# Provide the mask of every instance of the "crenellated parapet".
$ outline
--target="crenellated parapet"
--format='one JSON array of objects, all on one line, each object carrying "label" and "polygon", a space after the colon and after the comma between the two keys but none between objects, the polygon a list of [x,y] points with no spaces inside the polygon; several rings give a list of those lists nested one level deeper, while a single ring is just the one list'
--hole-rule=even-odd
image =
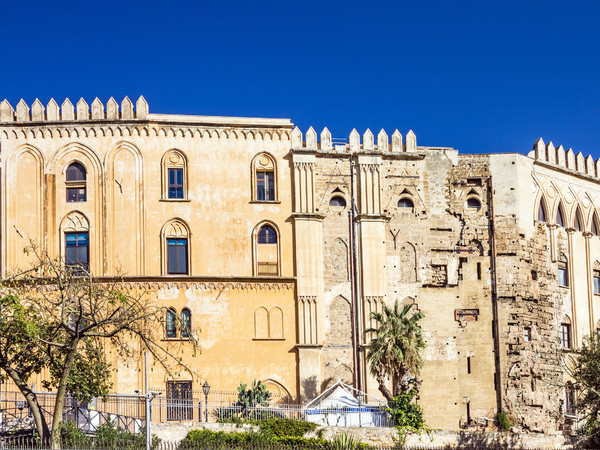
[{"label": "crenellated parapet", "polygon": [[579,151],[576,155],[571,148],[565,150],[561,144],[556,148],[552,142],[545,144],[542,138],[539,138],[533,146],[533,150],[527,155],[533,158],[537,161],[540,161],[560,167],[578,172],[582,174],[594,177],[600,177],[600,158],[595,161],[590,154],[586,157]]},{"label": "crenellated parapet", "polygon": [[320,140],[318,139],[317,132],[311,127],[307,130],[303,140],[303,134],[299,128],[295,127],[292,132],[292,149],[297,150],[307,150],[329,152],[357,152],[392,153],[417,152],[417,142],[415,133],[411,130],[407,133],[404,143],[402,134],[396,129],[391,137],[382,129],[375,138],[374,134],[368,128],[361,137],[357,130],[353,129],[349,136],[347,144],[334,144],[330,131],[325,127],[320,134]]},{"label": "crenellated parapet", "polygon": [[82,97],[75,106],[68,98],[59,106],[55,100],[51,99],[45,107],[37,98],[30,107],[22,98],[14,109],[6,99],[0,103],[0,123],[21,122],[54,122],[77,121],[120,120],[145,120],[149,112],[148,102],[141,95],[134,105],[128,97],[123,98],[120,106],[112,96],[107,103],[106,108],[97,97],[90,106]]}]

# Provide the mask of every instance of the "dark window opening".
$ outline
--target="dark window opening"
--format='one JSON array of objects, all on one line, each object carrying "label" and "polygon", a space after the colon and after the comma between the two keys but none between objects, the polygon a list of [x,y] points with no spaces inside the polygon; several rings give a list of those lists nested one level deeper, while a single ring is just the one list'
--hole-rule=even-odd
[{"label": "dark window opening", "polygon": [[580,212],[578,209],[576,212],[574,223],[574,227],[576,230],[577,231],[582,231],[582,221],[580,216]]},{"label": "dark window opening", "polygon": [[564,227],[564,217],[563,215],[561,206],[559,204],[559,208],[557,209],[556,220],[556,224],[562,227]]},{"label": "dark window opening", "polygon": [[594,294],[599,295],[600,295],[600,270],[594,270],[593,273],[593,284]]},{"label": "dark window opening", "polygon": [[333,207],[338,207],[345,208],[346,206],[346,201],[343,197],[339,196],[335,196],[331,198],[329,202],[329,205]]},{"label": "dark window opening", "polygon": [[258,244],[277,244],[277,236],[275,231],[272,227],[268,225],[264,225],[259,231],[258,236]]},{"label": "dark window opening", "polygon": [[481,262],[478,262],[477,265],[477,279],[480,280],[482,279],[482,271]]},{"label": "dark window opening", "polygon": [[481,203],[478,198],[472,197],[467,199],[467,208],[475,210],[479,210],[481,207]]},{"label": "dark window opening", "polygon": [[183,173],[183,168],[169,168],[168,171],[168,198],[177,199],[184,199]]},{"label": "dark window opening", "polygon": [[167,274],[188,274],[188,249],[187,244],[188,242],[186,238],[169,238],[167,241]]},{"label": "dark window opening", "polygon": [[547,216],[545,207],[543,202],[541,199],[540,204],[538,210],[537,220],[541,222],[546,222],[547,220]]},{"label": "dark window opening", "polygon": [[414,202],[409,198],[401,198],[398,202],[398,207],[402,210],[400,211],[409,212],[413,212],[414,210]]},{"label": "dark window opening", "polygon": [[524,330],[524,341],[527,342],[531,342],[532,340],[532,331],[531,327],[525,327]]},{"label": "dark window opening", "polygon": [[470,374],[471,374],[471,357],[469,357],[471,356],[467,357],[467,373]]},{"label": "dark window opening", "polygon": [[591,233],[596,236],[598,236],[598,232],[597,219],[595,213],[594,215],[591,227]]},{"label": "dark window opening", "polygon": [[274,172],[270,171],[256,171],[256,191],[256,199],[259,201],[275,201],[275,195]]},{"label": "dark window opening", "polygon": [[191,314],[190,310],[186,308],[182,310],[181,317],[181,337],[184,338],[189,338],[191,334],[192,321]]},{"label": "dark window opening", "polygon": [[576,411],[575,408],[575,392],[572,384],[570,382],[565,385],[565,413],[570,415],[574,415]]},{"label": "dark window opening", "polygon": [[537,271],[533,270],[531,272],[531,277],[532,281],[537,281],[538,277]]},{"label": "dark window opening", "polygon": [[65,233],[65,263],[72,271],[81,273],[81,274],[89,272],[89,236],[87,232],[76,232],[74,233]]}]

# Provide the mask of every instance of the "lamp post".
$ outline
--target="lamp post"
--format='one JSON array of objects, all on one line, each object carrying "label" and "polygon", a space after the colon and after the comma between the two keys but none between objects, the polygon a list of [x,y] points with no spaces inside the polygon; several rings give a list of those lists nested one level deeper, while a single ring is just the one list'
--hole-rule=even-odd
[{"label": "lamp post", "polygon": [[362,427],[362,422],[361,418],[362,412],[361,404],[363,399],[363,395],[360,391],[357,395],[358,404],[359,422],[359,427]]},{"label": "lamp post", "polygon": [[147,356],[147,352],[144,352],[145,379],[146,390],[146,394],[141,394],[139,390],[134,391],[139,398],[145,398],[146,414],[146,450],[150,450],[151,442],[151,403],[153,399],[162,394],[159,392],[149,390],[148,383]]},{"label": "lamp post", "polygon": [[210,390],[210,386],[206,380],[202,387],[204,395],[205,395],[205,422],[208,423],[208,397]]}]

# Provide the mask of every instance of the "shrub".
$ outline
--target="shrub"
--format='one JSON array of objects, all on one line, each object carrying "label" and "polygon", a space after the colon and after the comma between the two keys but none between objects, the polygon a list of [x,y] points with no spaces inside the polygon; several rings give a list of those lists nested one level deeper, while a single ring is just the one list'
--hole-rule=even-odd
[{"label": "shrub", "polygon": [[386,409],[397,427],[408,427],[416,430],[420,430],[424,428],[423,412],[420,406],[412,401],[417,393],[415,389],[411,389],[393,398],[390,403],[390,407]]},{"label": "shrub", "polygon": [[260,421],[258,424],[262,433],[266,435],[277,437],[289,436],[296,437],[303,437],[308,431],[313,431],[317,428],[317,424],[305,421],[299,421],[291,419],[279,418],[271,418],[269,419]]},{"label": "shrub", "polygon": [[507,413],[503,412],[498,412],[496,416],[496,420],[498,425],[499,430],[508,431],[513,425],[511,424],[509,419]]}]

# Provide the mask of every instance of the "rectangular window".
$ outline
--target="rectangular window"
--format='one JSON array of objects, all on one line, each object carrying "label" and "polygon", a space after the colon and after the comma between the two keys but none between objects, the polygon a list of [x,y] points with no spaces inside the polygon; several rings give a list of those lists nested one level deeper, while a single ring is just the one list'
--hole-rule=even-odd
[{"label": "rectangular window", "polygon": [[594,270],[593,273],[593,284],[594,294],[599,295],[600,295],[600,270]]},{"label": "rectangular window", "polygon": [[65,265],[76,271],[85,272],[89,271],[89,237],[87,232],[81,232],[77,233],[65,233]]},{"label": "rectangular window", "polygon": [[192,385],[192,381],[169,381],[167,384],[167,420],[172,421],[188,421],[193,420],[193,410]]},{"label": "rectangular window", "polygon": [[184,199],[183,182],[183,168],[169,168],[168,171],[168,198],[177,199]]},{"label": "rectangular window", "polygon": [[527,342],[531,342],[532,340],[532,331],[530,327],[525,327],[524,330],[524,341]]},{"label": "rectangular window", "polygon": [[275,201],[274,176],[274,172],[256,171],[257,183],[257,191],[256,193],[258,201]]},{"label": "rectangular window", "polygon": [[561,287],[568,287],[568,275],[567,264],[564,262],[559,262],[558,265],[558,285]]},{"label": "rectangular window", "polygon": [[66,191],[67,193],[67,202],[85,202],[86,200],[86,187],[67,187]]},{"label": "rectangular window", "polygon": [[562,323],[560,327],[560,339],[562,348],[569,349],[571,348],[571,325],[566,323]]},{"label": "rectangular window", "polygon": [[185,238],[169,238],[167,241],[167,274],[188,274],[188,267],[187,260],[188,262],[187,239]]}]

